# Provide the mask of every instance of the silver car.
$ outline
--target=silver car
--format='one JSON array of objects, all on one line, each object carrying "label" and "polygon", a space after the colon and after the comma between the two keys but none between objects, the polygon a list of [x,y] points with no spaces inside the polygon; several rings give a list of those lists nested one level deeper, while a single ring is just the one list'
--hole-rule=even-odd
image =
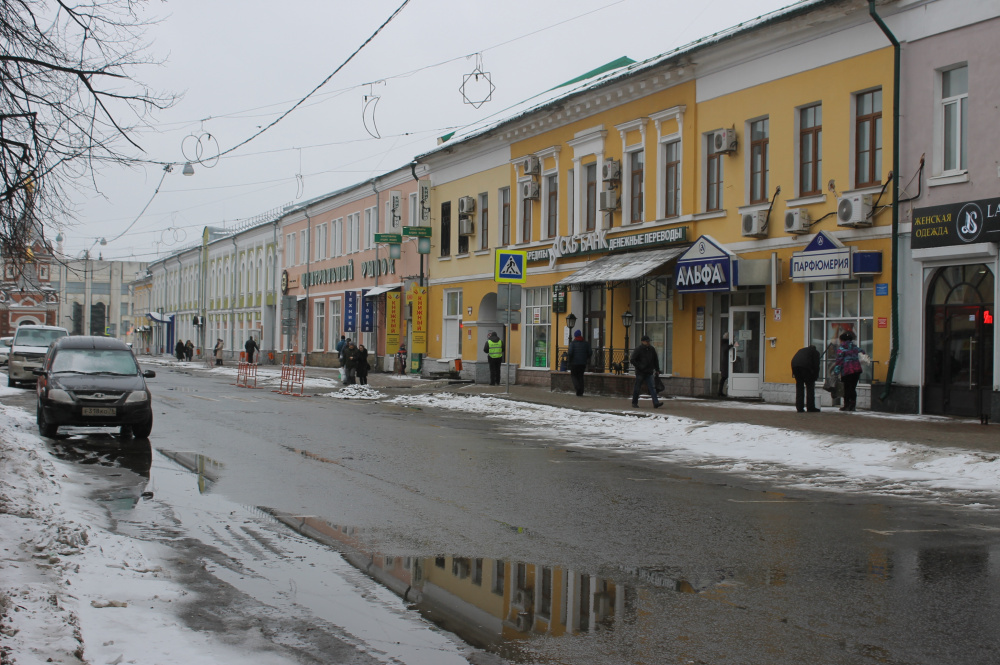
[{"label": "silver car", "polygon": [[0,337],[0,366],[6,366],[8,363],[13,337]]},{"label": "silver car", "polygon": [[34,369],[42,366],[42,361],[51,343],[60,338],[68,335],[67,329],[61,327],[37,325],[21,325],[16,331],[12,341],[8,365],[8,387],[14,387],[20,382],[28,382],[35,383],[37,378],[33,372]]}]

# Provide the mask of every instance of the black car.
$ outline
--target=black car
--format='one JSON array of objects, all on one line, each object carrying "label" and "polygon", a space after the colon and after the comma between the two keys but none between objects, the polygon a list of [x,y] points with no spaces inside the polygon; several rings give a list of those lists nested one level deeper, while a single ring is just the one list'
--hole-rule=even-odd
[{"label": "black car", "polygon": [[120,427],[122,434],[145,438],[149,436],[153,422],[151,395],[144,379],[155,377],[153,370],[142,371],[131,349],[122,340],[93,336],[67,336],[53,342],[40,368],[32,370],[37,377],[37,422],[41,435],[53,438],[60,426]]}]

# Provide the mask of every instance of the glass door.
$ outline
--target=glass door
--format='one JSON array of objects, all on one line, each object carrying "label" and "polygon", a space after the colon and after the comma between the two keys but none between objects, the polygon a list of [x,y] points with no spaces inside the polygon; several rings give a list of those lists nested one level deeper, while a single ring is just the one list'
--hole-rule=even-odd
[{"label": "glass door", "polygon": [[730,372],[728,394],[732,397],[760,397],[763,380],[764,307],[730,307],[729,328],[729,338],[733,345],[729,353]]}]

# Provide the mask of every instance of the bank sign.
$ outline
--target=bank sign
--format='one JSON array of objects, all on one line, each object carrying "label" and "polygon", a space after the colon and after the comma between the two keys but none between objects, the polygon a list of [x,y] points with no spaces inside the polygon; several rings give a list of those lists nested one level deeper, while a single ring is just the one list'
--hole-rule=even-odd
[{"label": "bank sign", "polygon": [[558,259],[563,257],[576,256],[598,252],[609,252],[650,248],[665,245],[687,242],[687,227],[673,227],[653,231],[609,238],[606,230],[598,230],[588,233],[557,237],[550,248],[528,251],[526,259],[530,262],[548,260],[550,268],[554,268]]},{"label": "bank sign", "polygon": [[675,289],[682,293],[707,292],[724,292],[731,291],[734,285],[732,277],[732,267],[735,255],[722,247],[709,236],[702,236],[677,259],[675,274]]},{"label": "bank sign", "polygon": [[912,230],[912,249],[921,249],[1000,241],[1000,198],[996,198],[915,209],[913,213]]}]

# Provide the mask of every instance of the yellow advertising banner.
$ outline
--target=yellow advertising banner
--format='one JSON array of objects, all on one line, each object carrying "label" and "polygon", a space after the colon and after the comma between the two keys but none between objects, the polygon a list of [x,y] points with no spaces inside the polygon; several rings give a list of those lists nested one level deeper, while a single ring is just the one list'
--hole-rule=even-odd
[{"label": "yellow advertising banner", "polygon": [[400,309],[400,304],[401,294],[397,292],[388,292],[386,296],[386,354],[394,354],[398,352],[400,340],[400,326],[401,322]]},{"label": "yellow advertising banner", "polygon": [[413,347],[410,352],[422,354],[427,354],[427,287],[415,287],[412,290],[408,298],[412,305],[411,315],[412,321],[412,339]]}]

